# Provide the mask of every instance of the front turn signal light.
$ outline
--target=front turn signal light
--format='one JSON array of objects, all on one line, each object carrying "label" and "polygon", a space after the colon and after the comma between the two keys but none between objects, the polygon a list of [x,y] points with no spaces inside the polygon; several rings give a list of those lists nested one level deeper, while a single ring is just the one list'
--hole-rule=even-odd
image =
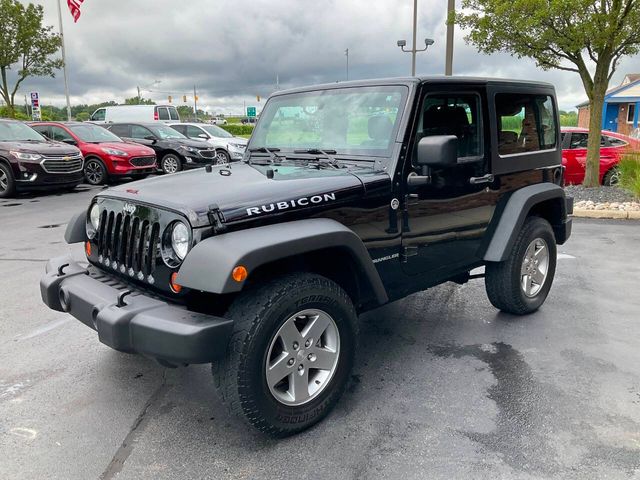
[{"label": "front turn signal light", "polygon": [[85,244],[85,252],[87,257],[90,257],[92,252],[91,243],[88,241],[86,241]]},{"label": "front turn signal light", "polygon": [[232,272],[232,278],[237,282],[243,282],[248,276],[248,272],[245,266],[239,265],[234,268]]},{"label": "front turn signal light", "polygon": [[170,281],[170,286],[173,292],[178,293],[180,293],[183,287],[176,282],[177,275],[178,277],[178,272],[174,272],[171,274]]}]

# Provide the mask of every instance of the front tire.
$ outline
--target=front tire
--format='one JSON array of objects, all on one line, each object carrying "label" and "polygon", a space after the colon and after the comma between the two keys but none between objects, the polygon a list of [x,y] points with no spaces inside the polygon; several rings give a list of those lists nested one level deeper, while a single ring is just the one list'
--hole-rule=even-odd
[{"label": "front tire", "polygon": [[99,160],[93,158],[89,158],[85,163],[84,172],[85,180],[88,184],[93,185],[100,185],[106,183],[107,179],[107,173],[106,168],[103,163]]},{"label": "front tire", "polygon": [[225,316],[236,321],[225,359],[213,363],[212,370],[217,392],[232,413],[238,415],[255,428],[272,436],[283,437],[305,430],[325,417],[338,401],[346,386],[354,361],[358,330],[356,313],[351,300],[341,287],[332,281],[320,275],[301,273],[280,278],[244,292],[234,302]]},{"label": "front tire", "polygon": [[230,155],[224,150],[219,150],[217,151],[216,152],[216,164],[226,164],[230,162]]},{"label": "front tire", "polygon": [[15,182],[11,168],[4,164],[5,163],[0,163],[0,198],[9,198],[14,196],[16,191]]},{"label": "front tire", "polygon": [[171,174],[179,172],[182,168],[182,161],[177,155],[173,154],[167,154],[162,157],[161,163],[161,170],[166,174]]},{"label": "front tire", "polygon": [[489,300],[495,307],[505,312],[520,315],[528,314],[536,310],[544,303],[551,287],[555,273],[557,252],[554,233],[550,225],[545,219],[533,216],[527,218],[513,246],[508,258],[502,262],[491,262],[486,265],[485,287]]}]

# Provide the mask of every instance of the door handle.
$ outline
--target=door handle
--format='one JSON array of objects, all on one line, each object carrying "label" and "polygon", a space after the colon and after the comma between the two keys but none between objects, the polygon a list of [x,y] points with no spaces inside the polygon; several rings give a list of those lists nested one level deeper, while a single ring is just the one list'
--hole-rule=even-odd
[{"label": "door handle", "polygon": [[473,185],[481,184],[486,183],[492,183],[494,180],[494,175],[492,174],[486,174],[486,175],[479,177],[472,177],[469,179],[469,183]]}]

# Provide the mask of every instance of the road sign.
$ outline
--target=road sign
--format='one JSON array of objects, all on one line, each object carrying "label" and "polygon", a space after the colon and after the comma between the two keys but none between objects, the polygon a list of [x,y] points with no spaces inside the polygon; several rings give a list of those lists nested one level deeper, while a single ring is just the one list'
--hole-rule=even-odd
[{"label": "road sign", "polygon": [[31,92],[30,94],[31,102],[32,120],[35,121],[41,121],[41,113],[39,101],[39,93],[37,92]]},{"label": "road sign", "polygon": [[246,108],[247,112],[247,116],[250,117],[256,117],[256,107],[250,106]]}]

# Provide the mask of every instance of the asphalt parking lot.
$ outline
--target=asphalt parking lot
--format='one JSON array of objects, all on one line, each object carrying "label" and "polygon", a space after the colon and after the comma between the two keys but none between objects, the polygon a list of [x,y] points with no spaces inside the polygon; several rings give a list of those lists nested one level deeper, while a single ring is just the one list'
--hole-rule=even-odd
[{"label": "asphalt parking lot", "polygon": [[63,240],[64,226],[71,215],[85,206],[98,188],[80,187],[79,192],[22,197],[0,201],[0,479],[180,478],[235,479],[243,478],[389,479],[516,478],[640,478],[640,264],[637,251],[640,244],[640,222],[575,220],[573,237],[561,251],[555,283],[548,301],[538,313],[521,319],[496,312],[486,298],[481,280],[461,286],[449,284],[409,297],[364,316],[358,362],[346,395],[325,421],[301,435],[280,441],[267,438],[227,415],[214,396],[207,365],[168,370],[147,359],[115,352],[99,343],[94,332],[68,316],[47,309],[40,300],[38,282],[47,258],[70,251],[80,259],[81,246],[68,247]]}]

